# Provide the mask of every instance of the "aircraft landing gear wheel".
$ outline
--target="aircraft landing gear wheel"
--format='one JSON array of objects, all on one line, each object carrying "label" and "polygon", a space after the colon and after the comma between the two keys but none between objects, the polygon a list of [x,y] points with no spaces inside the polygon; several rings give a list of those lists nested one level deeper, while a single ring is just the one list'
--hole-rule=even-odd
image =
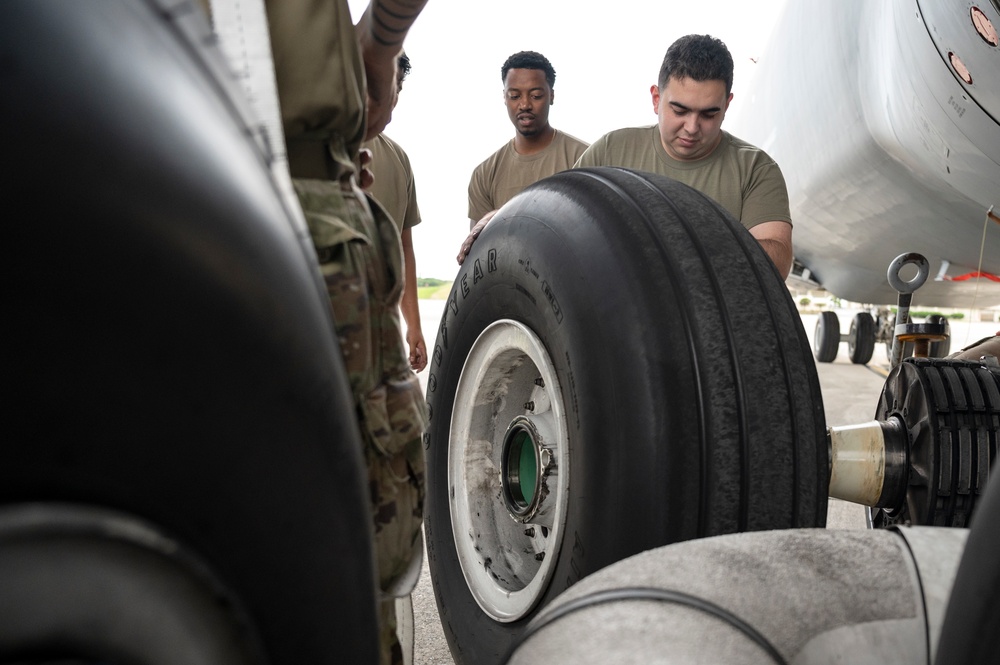
[{"label": "aircraft landing gear wheel", "polygon": [[[468,441],[469,446],[448,446],[448,479],[453,489],[451,521],[455,535],[469,534],[468,538],[456,537],[458,559],[470,591],[483,611],[498,621],[509,622],[524,617],[535,606],[551,582],[564,539],[570,465],[564,393],[556,369],[541,340],[527,326],[512,320],[500,320],[490,325],[471,346],[455,395],[455,404],[472,407],[453,411],[450,442]],[[491,492],[481,491],[482,487],[498,488],[502,501]],[[525,556],[511,556],[510,549],[522,552]],[[494,442],[501,442],[499,448],[489,449]],[[498,394],[505,394],[505,400],[495,400]]]},{"label": "aircraft landing gear wheel", "polygon": [[703,195],[666,178],[619,169],[582,169],[556,175],[533,185],[504,207],[478,239],[457,278],[441,322],[427,383],[431,420],[427,436],[428,494],[425,522],[429,565],[442,623],[456,663],[498,664],[538,610],[581,577],[620,559],[663,544],[721,533],[825,524],[828,457],[821,396],[809,345],[796,309],[774,266],[746,230]]},{"label": "aircraft landing gear wheel", "polygon": [[92,506],[49,503],[0,505],[0,615],[0,658],[6,663],[76,663],[125,662],[139,665],[210,664],[263,665],[268,662],[253,625],[237,597],[221,581],[214,570],[187,547],[135,516]]},{"label": "aircraft landing gear wheel", "polygon": [[848,346],[850,359],[854,364],[867,364],[871,359],[874,351],[875,341],[875,323],[873,318],[867,311],[855,315],[850,325]]},{"label": "aircraft landing gear wheel", "polygon": [[834,361],[838,352],[840,341],[840,329],[839,320],[835,312],[823,311],[817,320],[814,335],[814,345],[815,357],[817,361],[827,363]]},{"label": "aircraft landing gear wheel", "polygon": [[1000,425],[1000,370],[969,361],[908,358],[893,369],[886,381],[876,414],[876,420],[896,419],[907,432],[909,447],[908,453],[909,479],[904,496],[893,506],[871,510],[871,526],[877,528],[895,525],[966,527],[988,479],[991,461],[995,458]]}]

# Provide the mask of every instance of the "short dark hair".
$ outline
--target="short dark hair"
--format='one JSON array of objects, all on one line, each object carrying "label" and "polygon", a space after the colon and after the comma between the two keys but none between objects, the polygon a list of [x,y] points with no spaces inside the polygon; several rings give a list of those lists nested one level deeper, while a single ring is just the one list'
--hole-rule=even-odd
[{"label": "short dark hair", "polygon": [[549,87],[554,89],[555,78],[556,74],[552,65],[546,57],[539,53],[532,51],[521,51],[510,56],[504,63],[501,68],[501,80],[505,83],[508,72],[512,69],[534,69],[541,70],[545,73],[545,77]]},{"label": "short dark hair", "polygon": [[408,76],[412,69],[409,57],[407,56],[405,52],[401,52],[397,61],[397,82],[400,87],[407,76]]},{"label": "short dark hair", "polygon": [[727,95],[731,93],[733,81],[734,63],[731,55],[724,42],[709,35],[688,35],[678,39],[668,48],[659,72],[658,85],[661,90],[667,85],[668,80],[672,77],[679,79],[690,78],[696,81],[724,80]]}]

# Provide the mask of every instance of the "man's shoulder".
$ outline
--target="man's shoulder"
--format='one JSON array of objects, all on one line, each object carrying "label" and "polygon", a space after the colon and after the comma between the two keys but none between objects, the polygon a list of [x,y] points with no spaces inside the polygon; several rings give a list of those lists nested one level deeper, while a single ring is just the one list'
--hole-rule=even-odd
[{"label": "man's shoulder", "polygon": [[609,150],[619,149],[623,146],[643,146],[647,143],[652,144],[652,135],[657,129],[657,125],[646,125],[648,126],[629,127],[613,130],[603,135],[594,145],[600,144]]},{"label": "man's shoulder", "polygon": [[652,155],[651,159],[655,159],[655,149],[653,134],[656,130],[656,125],[621,128],[604,134],[587,149],[578,162],[578,166],[629,166],[639,153]]},{"label": "man's shoulder", "polygon": [[375,140],[379,140],[385,144],[389,148],[394,151],[399,153],[406,154],[404,149],[395,141],[385,134],[383,133],[377,136]]},{"label": "man's shoulder", "polygon": [[409,165],[409,160],[406,151],[395,141],[383,133],[363,143],[362,147],[371,150],[374,161],[381,161],[388,158],[394,158],[401,163],[407,166]]},{"label": "man's shoulder", "polygon": [[491,171],[495,170],[496,166],[502,159],[506,155],[513,150],[513,139],[511,139],[481,162],[474,168],[474,173]]},{"label": "man's shoulder", "polygon": [[750,143],[723,130],[723,134],[726,140],[727,149],[736,157],[750,161],[762,161],[768,163],[775,163],[773,159],[762,149]]},{"label": "man's shoulder", "polygon": [[604,135],[605,138],[614,139],[629,139],[635,137],[647,138],[652,131],[656,129],[656,125],[645,125],[641,126],[627,127],[611,131]]},{"label": "man's shoulder", "polygon": [[556,130],[556,140],[573,147],[578,148],[586,149],[590,144],[562,130]]}]

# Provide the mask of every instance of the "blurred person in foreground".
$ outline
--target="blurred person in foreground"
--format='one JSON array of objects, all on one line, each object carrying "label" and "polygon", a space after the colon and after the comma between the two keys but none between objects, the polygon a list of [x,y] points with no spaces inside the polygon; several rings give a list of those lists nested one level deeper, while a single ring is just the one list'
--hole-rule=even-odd
[{"label": "blurred person in foreground", "polygon": [[404,662],[395,629],[395,598],[409,595],[419,575],[422,552],[421,525],[424,494],[424,463],[421,439],[427,423],[426,404],[403,347],[398,305],[403,286],[401,249],[396,227],[379,206],[371,204],[358,185],[361,142],[379,134],[388,122],[396,97],[396,66],[405,36],[427,0],[372,0],[355,28],[346,0],[267,0],[266,7],[290,174],[309,229],[326,286],[362,436],[370,490],[377,575],[380,592],[380,660],[384,665]]}]

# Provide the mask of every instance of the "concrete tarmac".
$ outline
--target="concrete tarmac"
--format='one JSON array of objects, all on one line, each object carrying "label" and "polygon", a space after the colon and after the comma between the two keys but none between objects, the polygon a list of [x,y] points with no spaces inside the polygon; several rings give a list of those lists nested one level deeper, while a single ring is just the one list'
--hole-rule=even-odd
[{"label": "concrete tarmac", "polygon": [[[884,345],[878,344],[871,362],[866,366],[852,364],[848,357],[847,345],[843,342],[836,360],[831,363],[817,363],[827,425],[832,426],[859,424],[873,420],[889,365]],[[424,567],[420,581],[412,597],[414,611],[415,641],[413,664],[418,665],[454,665],[440,624],[425,557]],[[864,507],[835,499],[830,499],[827,528],[836,529],[866,529]],[[952,351],[996,331],[998,323],[972,324],[952,321]],[[429,347],[433,347],[436,331],[446,303],[442,300],[420,300],[420,306],[422,327]],[[811,345],[817,315],[802,315],[803,325]],[[837,311],[845,333],[855,311]],[[425,389],[428,371],[418,374]]]}]

